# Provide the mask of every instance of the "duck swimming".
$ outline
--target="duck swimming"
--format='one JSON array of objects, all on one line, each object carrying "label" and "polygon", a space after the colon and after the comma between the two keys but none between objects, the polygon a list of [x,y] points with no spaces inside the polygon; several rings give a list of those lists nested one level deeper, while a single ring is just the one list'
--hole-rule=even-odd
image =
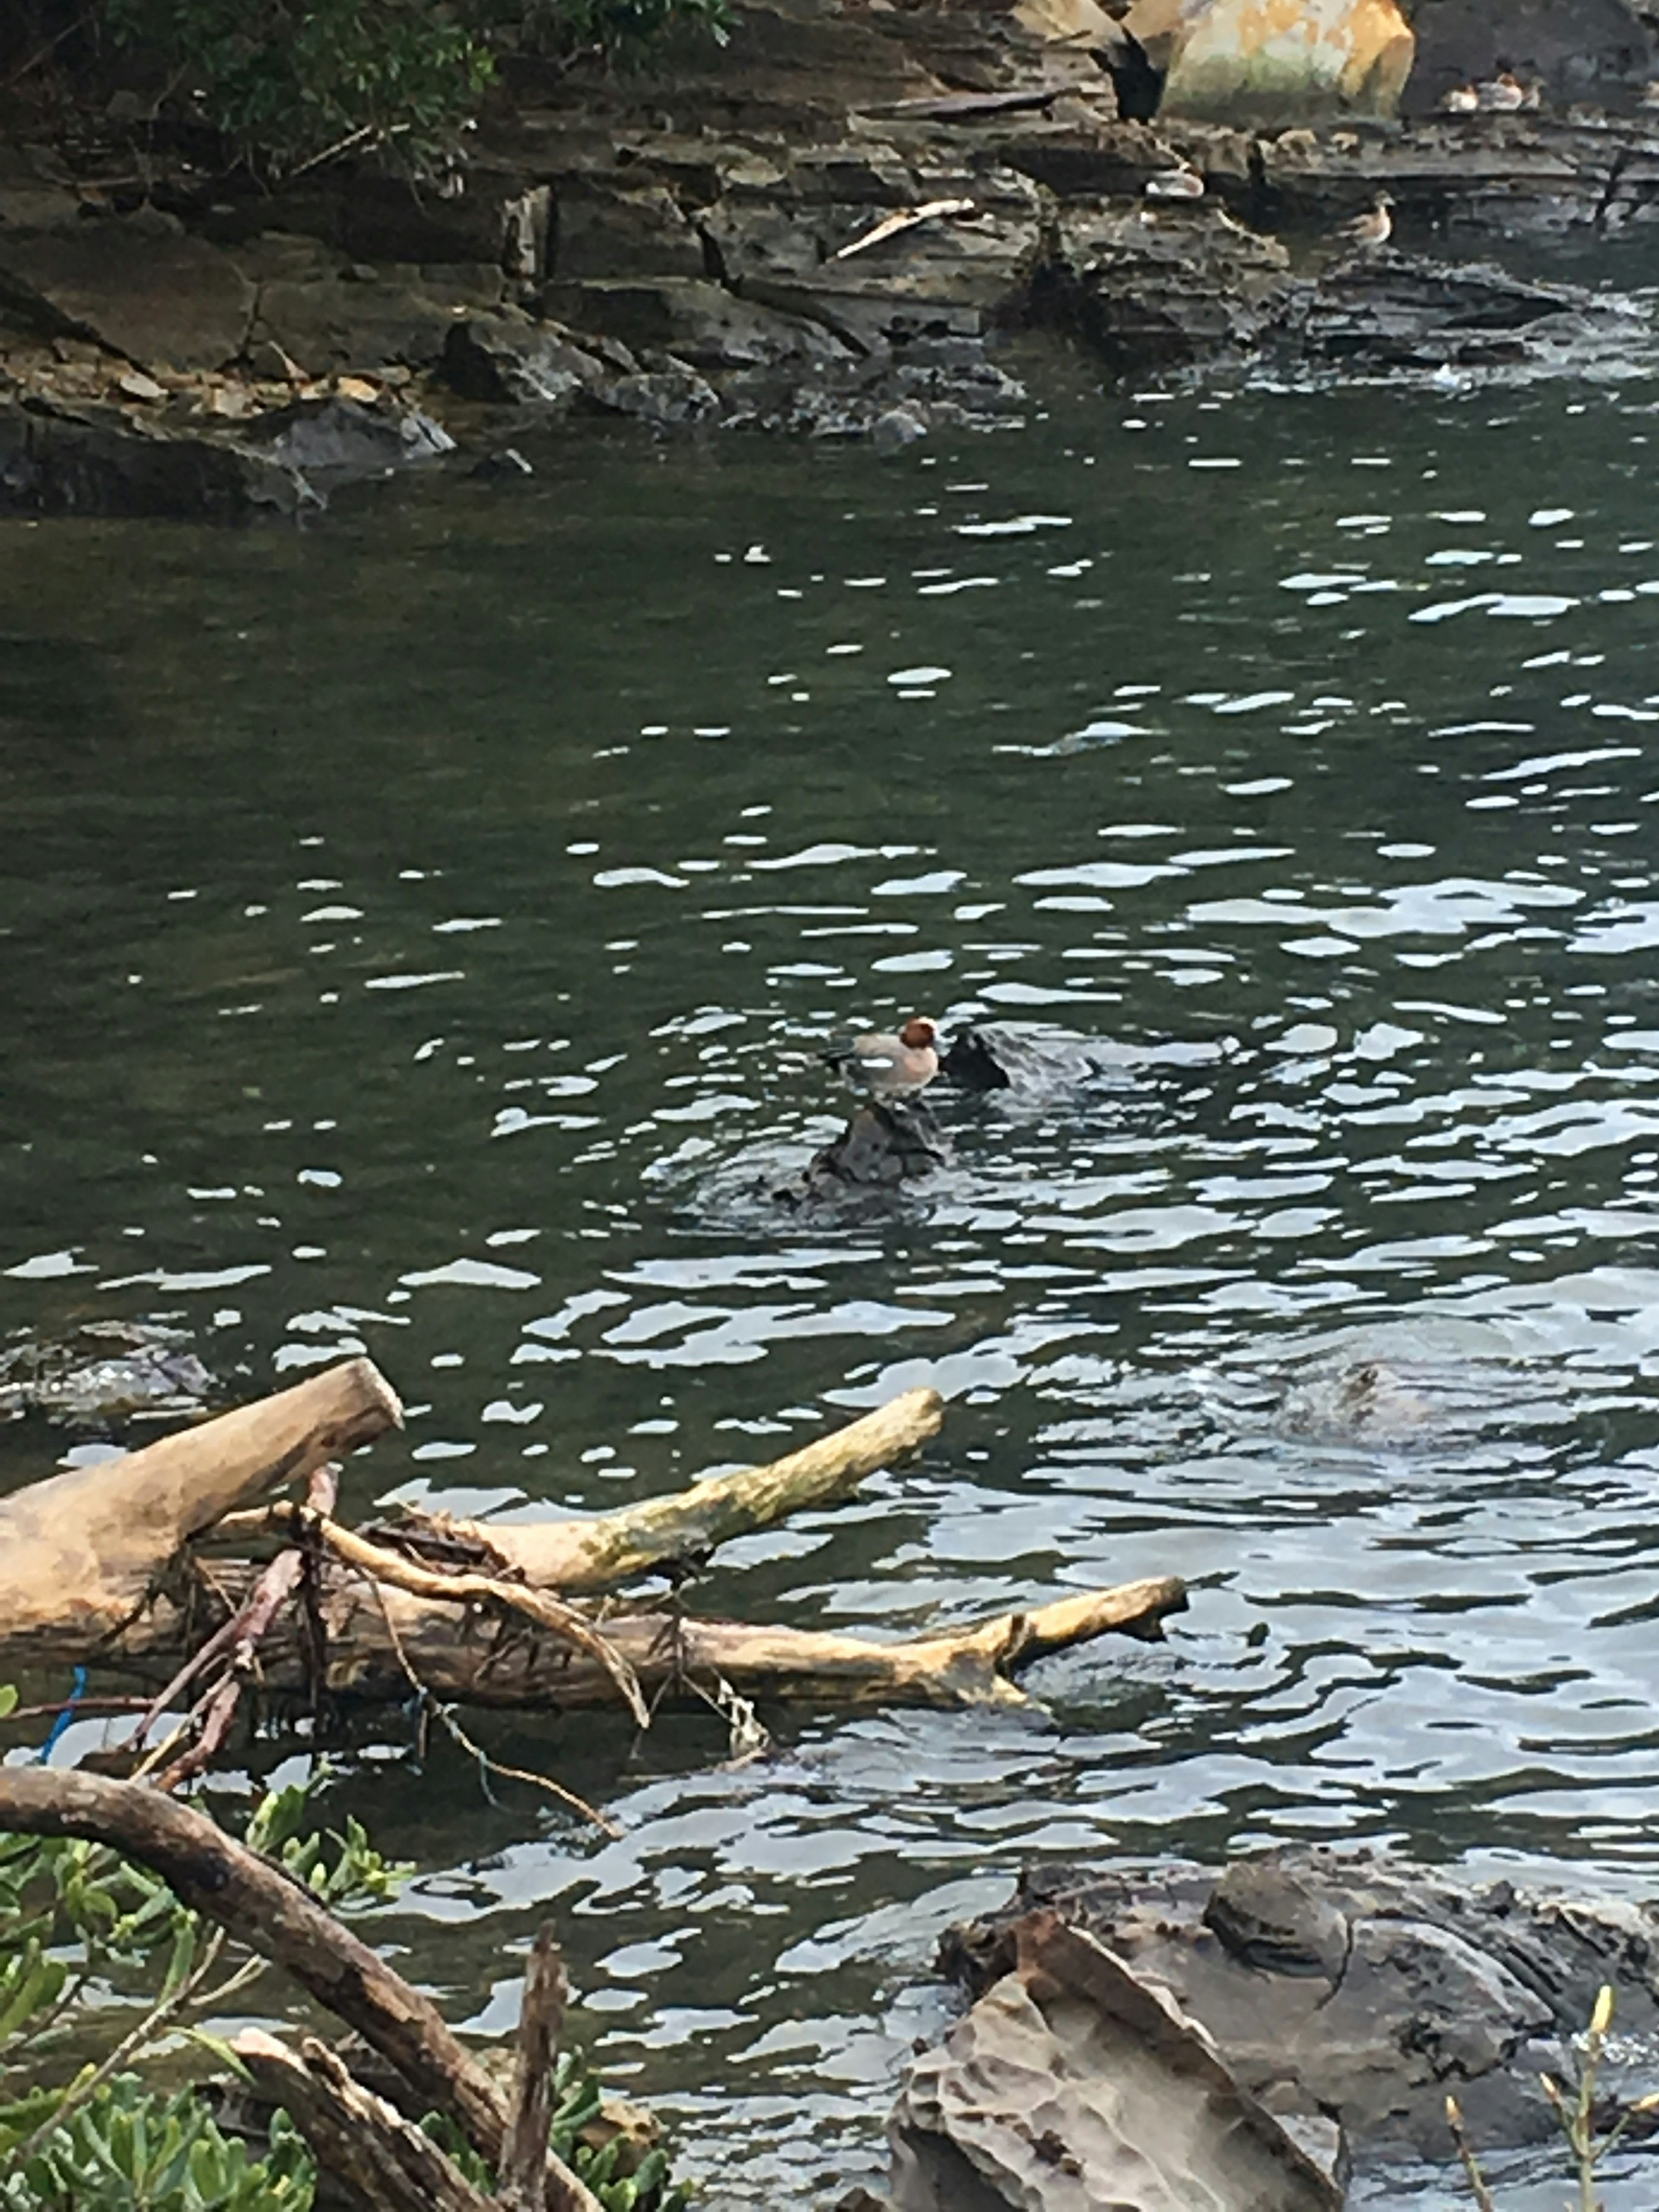
[{"label": "duck swimming", "polygon": [[939,1060],[935,1046],[936,1025],[929,1018],[912,1016],[893,1034],[876,1032],[857,1036],[849,1045],[833,1048],[824,1057],[839,1066],[852,1086],[878,1097],[893,1097],[917,1093],[932,1082],[939,1072]]}]

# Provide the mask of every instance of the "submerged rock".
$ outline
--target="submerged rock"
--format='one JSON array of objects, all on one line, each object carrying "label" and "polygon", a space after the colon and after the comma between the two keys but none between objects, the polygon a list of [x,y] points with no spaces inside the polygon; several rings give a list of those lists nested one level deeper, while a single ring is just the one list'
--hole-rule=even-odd
[{"label": "submerged rock", "polygon": [[1659,2030],[1659,1914],[1644,1906],[1520,1891],[1507,1881],[1480,1886],[1386,1856],[1290,1847],[1214,1870],[1181,1862],[1148,1869],[1029,1869],[1006,1910],[948,1931],[940,1954],[945,1969],[978,1992],[992,1987],[1016,1963],[1026,1915],[1053,1916],[1103,1942],[1145,1990],[1162,1992],[1208,2035],[1234,2083],[1288,2124],[1335,2120],[1354,2159],[1451,2156],[1444,2097],[1455,2091],[1475,2144],[1497,2148],[1549,2140],[1559,2125],[1539,2076],[1572,2081],[1574,2049],[1604,1983],[1614,1986],[1620,2030],[1640,2038]]},{"label": "submerged rock", "polygon": [[0,1419],[16,1419],[30,1413],[70,1424],[98,1424],[117,1417],[174,1415],[201,1411],[215,1384],[212,1376],[191,1350],[186,1333],[158,1326],[104,1322],[87,1323],[60,1339],[27,1338],[0,1351]]}]

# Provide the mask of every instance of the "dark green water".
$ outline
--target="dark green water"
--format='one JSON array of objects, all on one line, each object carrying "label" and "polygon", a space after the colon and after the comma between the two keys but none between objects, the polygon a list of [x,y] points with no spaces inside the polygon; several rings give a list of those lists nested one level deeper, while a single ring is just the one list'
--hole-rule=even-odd
[{"label": "dark green water", "polygon": [[[459,1507],[606,1506],[780,1448],[921,1379],[954,1401],[937,1445],[850,1506],[736,1547],[699,1597],[708,1611],[893,1632],[1144,1573],[1182,1572],[1194,1599],[1164,1647],[1100,1646],[1039,1670],[1031,1715],[778,1716],[772,1757],[726,1771],[715,1723],[489,1723],[491,1747],[599,1797],[627,1832],[605,1844],[436,1749],[419,1771],[394,1717],[339,1790],[422,1874],[386,1927],[458,2018],[498,2027],[515,2011],[514,1946],[551,1909],[603,2060],[671,2119],[716,2205],[830,2203],[870,2156],[908,2039],[938,2023],[932,1938],[1035,1855],[1222,1853],[1279,1838],[1346,1838],[1644,1893],[1659,1867],[1656,1496],[1659,592],[1653,387],[1547,386],[1519,392],[1097,399],[1000,437],[882,463],[864,453],[573,443],[521,488],[413,484],[349,501],[309,533],[0,525],[0,959],[6,981],[0,1329],[52,1332],[82,1316],[170,1319],[237,1394],[366,1346],[410,1401],[409,1437],[353,1463],[349,1507],[392,1492]],[[750,1175],[800,1159],[839,1111],[811,1051],[830,1030],[916,1009],[1085,1030],[1148,1051],[1096,1097],[958,1115],[957,1161],[930,1206],[891,1228],[806,1231],[741,1200]],[[1334,1413],[1343,1373],[1379,1358],[1403,1377],[1404,1417],[1346,1426]],[[0,1478],[42,1472],[66,1440],[29,1422],[0,1440]]]}]

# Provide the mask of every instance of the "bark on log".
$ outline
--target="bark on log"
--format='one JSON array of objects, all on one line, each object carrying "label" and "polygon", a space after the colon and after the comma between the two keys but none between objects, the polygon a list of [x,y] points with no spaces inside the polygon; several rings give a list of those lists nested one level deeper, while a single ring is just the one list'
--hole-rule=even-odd
[{"label": "bark on log", "polygon": [[548,1923],[536,1935],[527,1967],[518,2031],[514,2082],[499,2171],[498,2201],[511,2212],[531,2212],[544,2200],[544,2176],[552,2105],[553,2071],[563,2029],[568,1990],[554,1929]]},{"label": "bark on log", "polygon": [[462,2175],[438,2144],[376,2094],[356,2081],[337,2056],[313,2038],[303,2039],[298,2055],[262,2029],[246,2029],[234,2039],[231,2047],[248,2070],[256,2094],[286,2110],[310,2148],[321,2172],[355,2212],[490,2212],[494,2203]]},{"label": "bark on log", "polygon": [[921,1387],[794,1452],[764,1465],[708,1478],[681,1492],[591,1518],[508,1525],[432,1516],[428,1524],[440,1534],[481,1544],[529,1584],[572,1595],[593,1594],[769,1525],[793,1512],[837,1502],[875,1471],[915,1452],[938,1431],[944,1419],[945,1403],[937,1390]]},{"label": "bark on log", "polygon": [[[298,1882],[224,1833],[203,1815],[143,1786],[77,1772],[0,1766],[0,1832],[66,1836],[103,1843],[161,1875],[182,1902],[280,1966],[397,2069],[422,2107],[446,2112],[492,2166],[500,2160],[507,2120],[505,2102],[490,2077],[462,2047],[431,2001],[409,1985]],[[547,2205],[550,2212],[601,2212],[592,2193],[549,2150]]]},{"label": "bark on log", "polygon": [[38,1636],[53,1656],[75,1642],[82,1657],[131,1613],[180,1545],[234,1509],[253,1503],[279,1485],[347,1454],[402,1420],[399,1401],[371,1361],[356,1358],[270,1397],[165,1437],[120,1459],[68,1470],[0,1500],[0,1614],[8,1656],[27,1657],[29,1642]]}]

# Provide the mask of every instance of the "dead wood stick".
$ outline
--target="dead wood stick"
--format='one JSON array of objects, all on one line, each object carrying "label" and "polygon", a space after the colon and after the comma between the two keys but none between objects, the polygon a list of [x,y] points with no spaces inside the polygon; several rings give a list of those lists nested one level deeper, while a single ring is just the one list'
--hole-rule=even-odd
[{"label": "dead wood stick", "polygon": [[532,1948],[519,2021],[514,2082],[499,2172],[498,2200],[514,2212],[532,2212],[543,2203],[551,2103],[552,2074],[562,2033],[568,1990],[552,1923],[545,1923],[538,1932]]},{"label": "dead wood stick", "polygon": [[373,1544],[325,1517],[315,1522],[322,1542],[345,1564],[381,1583],[446,1605],[482,1602],[514,1611],[582,1652],[605,1669],[641,1729],[650,1725],[650,1714],[632,1665],[590,1619],[550,1593],[481,1573],[441,1574],[422,1568],[386,1547]]},{"label": "dead wood stick", "polygon": [[[1072,1596],[1028,1611],[1000,1614],[944,1632],[895,1642],[651,1613],[617,1614],[606,1622],[606,1636],[648,1691],[720,1679],[748,1696],[842,1705],[1014,1705],[1025,1702],[1010,1671],[1039,1655],[1114,1632],[1155,1640],[1165,1618],[1187,1606],[1185,1583],[1169,1577]],[[325,1603],[330,1626],[329,1686],[336,1693],[390,1699],[404,1695],[406,1677],[388,1633],[386,1613],[395,1620],[398,1650],[422,1683],[434,1695],[500,1707],[569,1709],[612,1702],[617,1693],[609,1674],[571,1647],[529,1634],[503,1639],[492,1622],[487,1633],[465,1635],[452,1612],[395,1589],[378,1593],[355,1581],[332,1591]]]},{"label": "dead wood stick", "polygon": [[878,222],[872,228],[830,257],[831,260],[844,260],[930,220],[972,212],[975,204],[971,198],[957,197],[935,199],[914,209],[896,211]]},{"label": "dead wood stick", "polygon": [[780,1521],[789,1514],[839,1501],[868,1475],[918,1450],[941,1427],[945,1406],[938,1391],[921,1387],[772,1462],[705,1479],[684,1490],[594,1517],[507,1526],[433,1515],[428,1524],[445,1537],[478,1543],[527,1583],[573,1595],[593,1594]]},{"label": "dead wood stick", "polygon": [[234,1509],[251,1504],[280,1485],[347,1454],[402,1420],[398,1398],[370,1361],[356,1358],[284,1391],[161,1439],[123,1458],[64,1471],[0,1501],[0,1639],[24,1656],[30,1640],[78,1638],[82,1653],[129,1617],[181,1543]]},{"label": "dead wood stick", "polygon": [[[282,1607],[295,1594],[305,1573],[307,1554],[296,1546],[289,1546],[262,1571],[250,1599],[237,1618],[237,1631],[228,1668],[202,1707],[196,1741],[164,1770],[155,1785],[169,1793],[208,1766],[228,1735],[245,1685],[257,1674],[258,1646]],[[339,1469],[331,1462],[311,1472],[304,1513],[313,1522],[331,1513],[337,1499]]]},{"label": "dead wood stick", "polygon": [[[462,2047],[433,2003],[403,1979],[296,1881],[227,1835],[205,1816],[144,1786],[76,1771],[30,1767],[0,1767],[0,1832],[66,1836],[102,1843],[157,1872],[185,1905],[285,1969],[321,2003],[353,2027],[398,2071],[422,2106],[447,2113],[492,2165],[500,2160],[506,2127],[506,2104],[488,2075]],[[591,2191],[549,2150],[548,2212],[601,2212]]]},{"label": "dead wood stick", "polygon": [[488,2212],[492,2202],[462,2175],[439,2145],[380,2096],[356,2082],[337,2057],[313,2038],[304,2038],[298,2055],[262,2029],[244,2029],[230,2046],[249,2071],[256,2092],[287,2111],[313,2153],[320,2173],[325,2174],[355,2212]]}]

